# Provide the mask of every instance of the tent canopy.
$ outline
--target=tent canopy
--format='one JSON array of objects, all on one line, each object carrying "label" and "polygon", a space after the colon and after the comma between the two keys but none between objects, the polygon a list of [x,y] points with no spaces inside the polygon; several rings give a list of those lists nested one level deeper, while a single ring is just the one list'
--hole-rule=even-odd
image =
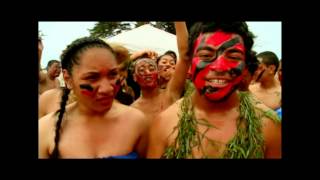
[{"label": "tent canopy", "polygon": [[136,51],[147,49],[153,50],[155,51],[160,55],[164,54],[166,51],[170,50],[174,51],[179,57],[177,46],[176,36],[175,35],[159,29],[152,26],[148,24],[139,27],[119,34],[110,38],[104,39],[102,39],[108,43],[115,43],[121,45],[125,47],[129,50],[130,54]]}]

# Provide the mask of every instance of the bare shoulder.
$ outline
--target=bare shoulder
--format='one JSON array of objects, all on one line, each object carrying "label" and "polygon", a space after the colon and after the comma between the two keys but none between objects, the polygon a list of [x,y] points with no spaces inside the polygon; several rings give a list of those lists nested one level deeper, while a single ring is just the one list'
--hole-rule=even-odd
[{"label": "bare shoulder", "polygon": [[59,104],[61,97],[61,93],[62,93],[61,89],[57,88],[53,89],[51,89],[44,92],[40,95],[39,100],[39,118],[51,112],[53,112],[59,109]]},{"label": "bare shoulder", "polygon": [[39,73],[39,82],[40,84],[45,83],[47,79],[46,78],[47,74],[45,72],[41,71]]},{"label": "bare shoulder", "polygon": [[130,106],[124,105],[120,103],[116,103],[117,109],[119,110],[120,116],[127,118],[125,119],[130,119],[131,122],[144,123],[146,123],[146,118],[143,112],[138,109],[135,108]]},{"label": "bare shoulder", "polygon": [[262,118],[262,130],[264,138],[265,144],[265,158],[281,158],[281,154],[282,154],[281,150],[282,142],[282,138],[281,123],[278,123],[271,119],[266,117]]},{"label": "bare shoulder", "polygon": [[254,105],[256,110],[261,114],[261,116],[267,117],[267,119],[277,122],[280,122],[280,120],[277,114],[274,110],[267,106],[259,100],[254,96],[252,96],[252,100],[253,104]]},{"label": "bare shoulder", "polygon": [[60,88],[53,88],[55,89],[51,89],[46,91],[41,94],[39,98],[42,99],[50,99],[58,97],[60,97],[62,92]]},{"label": "bare shoulder", "polygon": [[130,106],[131,107],[136,108],[134,109],[139,109],[141,102],[141,97],[140,97],[134,101]]}]

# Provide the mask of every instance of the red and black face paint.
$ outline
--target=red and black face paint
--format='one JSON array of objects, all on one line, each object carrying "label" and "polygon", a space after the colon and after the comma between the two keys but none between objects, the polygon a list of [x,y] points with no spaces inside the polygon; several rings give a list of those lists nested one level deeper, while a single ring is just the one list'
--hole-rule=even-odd
[{"label": "red and black face paint", "polygon": [[[239,43],[240,43],[240,39],[238,37],[233,39],[232,39],[221,46],[220,46],[216,52],[215,50],[214,56],[208,61],[204,61],[199,59],[194,72],[193,75],[193,79],[196,77],[199,72],[200,71],[202,70],[217,59],[226,49],[234,46]],[[245,66],[239,65],[230,70],[233,72],[231,73],[235,74],[233,73],[240,75],[244,67]],[[231,69],[234,63],[230,64],[223,63],[224,67]],[[207,49],[202,47],[201,46],[201,45],[204,46],[202,42],[197,49]],[[200,41],[203,42],[204,40]],[[204,36],[203,38],[205,38]]]},{"label": "red and black face paint", "polygon": [[82,95],[83,94],[87,96],[88,96],[92,97],[94,93],[94,88],[89,84],[81,84],[80,87]]},{"label": "red and black face paint", "polygon": [[[211,35],[210,34],[205,36],[201,35],[196,43],[194,53],[197,55],[198,51],[205,50],[203,55],[202,51],[198,56],[196,56],[193,60],[191,71],[192,72],[192,79],[194,83],[200,94],[204,95],[211,101],[222,101],[228,98],[234,91],[238,86],[243,77],[242,75],[244,71],[245,67],[245,63],[243,58],[239,57],[229,57],[224,53],[229,53],[233,51],[238,52],[244,54],[244,46],[241,42],[240,37],[233,37],[233,34],[227,33],[221,31],[217,31],[217,32]],[[209,55],[209,58],[202,59],[201,56],[205,57]],[[215,50],[213,48],[217,46],[221,46]],[[207,77],[210,72],[212,73],[209,78]],[[202,55],[199,57],[201,53]]]},{"label": "red and black face paint", "polygon": [[153,60],[149,59],[141,59],[136,65],[135,72],[138,84],[142,87],[150,87],[154,88],[157,87],[158,83],[158,73],[157,66]]}]

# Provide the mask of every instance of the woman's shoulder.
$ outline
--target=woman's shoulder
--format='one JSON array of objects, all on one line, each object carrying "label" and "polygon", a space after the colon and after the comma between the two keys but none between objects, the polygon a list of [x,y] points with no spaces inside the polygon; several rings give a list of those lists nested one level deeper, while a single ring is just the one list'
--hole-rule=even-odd
[{"label": "woman's shoulder", "polygon": [[144,113],[140,110],[136,108],[126,105],[116,102],[115,104],[117,107],[118,112],[119,110],[120,115],[127,116],[125,117],[132,118],[142,118],[144,117]]}]

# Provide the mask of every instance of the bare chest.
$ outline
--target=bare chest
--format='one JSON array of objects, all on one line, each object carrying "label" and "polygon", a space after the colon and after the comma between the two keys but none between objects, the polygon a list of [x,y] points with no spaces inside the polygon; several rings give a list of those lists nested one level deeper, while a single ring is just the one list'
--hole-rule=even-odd
[{"label": "bare chest", "polygon": [[143,112],[147,117],[151,118],[151,119],[155,117],[163,111],[169,106],[168,103],[162,98],[160,97],[152,100],[148,100],[140,101],[135,107]]},{"label": "bare chest", "polygon": [[280,107],[281,105],[281,92],[276,90],[272,91],[268,91],[270,92],[262,91],[258,91],[254,94],[257,98],[258,99],[263,103],[270,108],[274,110]]},{"label": "bare chest", "polygon": [[[217,158],[221,157],[225,150],[227,144],[233,139],[237,132],[237,128],[236,124],[238,113],[233,115],[229,115],[225,117],[217,117],[208,121],[202,120],[198,120],[201,119],[209,119],[204,117],[201,118],[199,117],[197,121],[196,132],[193,138],[193,142],[194,146],[192,149],[192,154],[194,158]],[[169,141],[171,145],[177,136],[178,132],[176,131],[173,136],[171,136]],[[185,133],[187,137],[188,133]]]},{"label": "bare chest", "polygon": [[101,125],[85,126],[75,126],[68,128],[64,129],[61,134],[61,140],[59,143],[59,150],[62,157],[69,158],[89,158],[104,157],[114,155],[122,155],[127,154],[132,151],[135,144],[136,139],[138,138],[136,134],[131,133],[135,131],[131,129],[131,131],[120,125],[111,125],[105,126]]}]

